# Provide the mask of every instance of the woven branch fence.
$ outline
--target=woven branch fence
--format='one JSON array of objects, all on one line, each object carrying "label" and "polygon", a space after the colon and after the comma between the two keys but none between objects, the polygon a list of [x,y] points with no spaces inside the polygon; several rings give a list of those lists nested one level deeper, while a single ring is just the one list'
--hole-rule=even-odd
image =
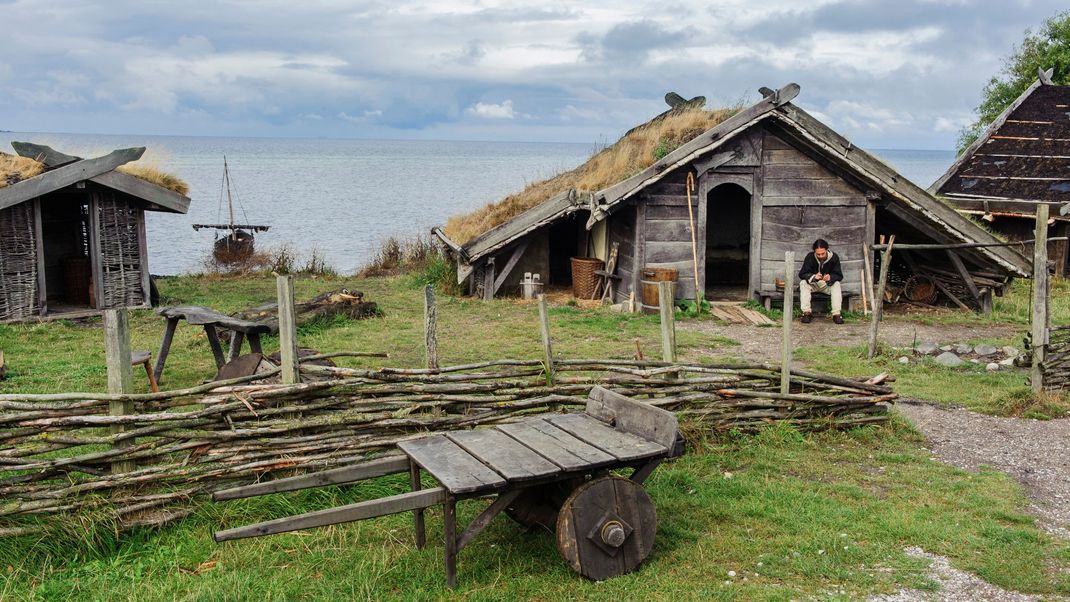
[{"label": "woven branch fence", "polygon": [[[553,377],[549,379],[541,361],[503,360],[435,369],[352,369],[301,364],[302,374],[323,380],[292,385],[249,383],[271,373],[164,393],[117,395],[82,393],[39,395],[0,395],[0,535],[27,531],[27,517],[103,508],[124,526],[162,523],[192,512],[193,502],[215,489],[305,471],[321,470],[366,459],[390,450],[399,441],[429,433],[514,421],[532,414],[581,409],[592,386],[598,384],[676,412],[687,423],[708,431],[751,430],[779,421],[807,431],[878,423],[887,419],[887,404],[897,396],[886,387],[800,370],[792,371],[789,393],[780,393],[781,366],[765,364],[704,364],[579,359],[554,361]],[[134,401],[135,414],[109,416],[109,402],[116,400]],[[109,469],[121,460],[134,462],[134,470],[112,474]]]},{"label": "woven branch fence", "polygon": [[[1043,389],[1050,392],[1056,392],[1070,389],[1070,326],[1056,326],[1048,329],[1048,340],[1043,358],[1040,364],[1043,382]],[[1019,362],[1023,365],[1031,364],[1033,351],[1032,336],[1028,334],[1024,338],[1025,353]]]}]

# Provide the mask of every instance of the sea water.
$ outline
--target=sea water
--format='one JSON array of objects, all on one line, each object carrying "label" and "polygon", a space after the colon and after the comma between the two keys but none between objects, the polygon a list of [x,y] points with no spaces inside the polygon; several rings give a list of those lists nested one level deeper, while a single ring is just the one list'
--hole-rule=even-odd
[{"label": "sea water", "polygon": [[[288,246],[300,256],[315,248],[340,273],[352,273],[373,255],[380,241],[391,235],[404,238],[427,233],[432,226],[444,224],[450,215],[466,213],[521,189],[526,185],[579,165],[594,153],[594,144],[500,142],[242,138],[24,133],[0,132],[0,149],[7,150],[12,139],[45,144],[70,155],[97,156],[118,148],[143,145],[149,149],[142,161],[179,176],[189,184],[192,202],[188,214],[150,213],[147,223],[151,272],[157,275],[202,271],[216,235],[214,230],[193,231],[193,223],[227,223],[226,193],[222,186],[224,154],[229,166],[236,222],[271,225],[270,231],[257,235],[258,248]],[[925,188],[954,161],[953,151],[873,150],[876,155]]]}]

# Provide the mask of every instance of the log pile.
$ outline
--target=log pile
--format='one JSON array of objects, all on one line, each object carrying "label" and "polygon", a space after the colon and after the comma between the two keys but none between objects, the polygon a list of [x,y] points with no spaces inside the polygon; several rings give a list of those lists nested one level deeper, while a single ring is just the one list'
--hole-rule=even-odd
[{"label": "log pile", "polygon": [[[363,292],[344,288],[325,292],[307,301],[294,304],[298,327],[322,318],[337,315],[352,319],[361,319],[380,316],[382,312],[374,301],[365,301]],[[270,334],[278,334],[278,304],[272,302],[237,312],[231,316],[244,320],[264,324],[270,327]]]},{"label": "log pile", "polygon": [[[190,501],[219,488],[350,463],[391,450],[399,441],[435,432],[515,421],[531,414],[581,409],[592,386],[598,384],[678,413],[682,419],[710,431],[750,431],[778,421],[809,431],[877,423],[887,420],[887,404],[897,396],[885,386],[798,370],[792,371],[790,393],[780,394],[780,366],[765,364],[680,364],[627,360],[559,360],[549,378],[540,361],[502,360],[436,369],[356,369],[301,364],[302,373],[327,379],[294,385],[254,383],[258,375],[171,392],[123,395],[80,393],[42,395],[0,394],[0,533],[13,533],[26,526],[27,517],[102,508],[122,525],[164,522],[191,511]],[[135,402],[134,415],[109,416],[109,402],[121,399]],[[123,460],[137,464],[135,470],[113,474],[108,469]]]}]

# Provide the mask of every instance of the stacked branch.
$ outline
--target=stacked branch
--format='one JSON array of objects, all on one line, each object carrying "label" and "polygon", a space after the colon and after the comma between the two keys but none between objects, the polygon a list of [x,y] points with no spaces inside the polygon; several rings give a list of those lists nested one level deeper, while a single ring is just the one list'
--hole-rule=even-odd
[{"label": "stacked branch", "polygon": [[[887,404],[897,396],[886,387],[799,370],[792,372],[789,393],[780,393],[780,366],[765,364],[684,364],[623,360],[556,360],[551,384],[540,361],[501,360],[437,369],[355,369],[302,364],[302,372],[322,380],[297,384],[258,384],[249,381],[262,375],[171,392],[123,395],[79,393],[44,395],[0,395],[0,533],[23,526],[24,517],[105,506],[126,524],[145,523],[147,514],[164,521],[182,515],[194,499],[216,489],[357,462],[392,451],[399,441],[432,433],[515,421],[533,414],[582,410],[591,387],[597,384],[673,411],[708,431],[752,431],[778,421],[806,431],[849,427],[885,421]],[[112,417],[107,409],[112,400],[134,401],[135,413]],[[109,467],[126,460],[136,469],[111,475]]]},{"label": "stacked branch", "polygon": [[[1056,391],[1070,388],[1070,326],[1057,326],[1048,329],[1048,341],[1041,365],[1044,389],[1050,391]],[[1024,340],[1026,352],[1020,361],[1032,363],[1032,337],[1028,333]]]}]

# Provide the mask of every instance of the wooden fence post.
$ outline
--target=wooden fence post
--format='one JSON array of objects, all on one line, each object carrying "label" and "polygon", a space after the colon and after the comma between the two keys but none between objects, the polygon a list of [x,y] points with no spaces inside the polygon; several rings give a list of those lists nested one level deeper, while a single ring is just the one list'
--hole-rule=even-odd
[{"label": "wooden fence post", "polygon": [[674,282],[662,281],[658,283],[662,350],[663,361],[676,363],[676,348],[674,314],[673,308],[674,304]]},{"label": "wooden fence post", "polygon": [[794,251],[785,251],[784,265],[785,273],[785,280],[783,304],[782,351],[782,358],[780,392],[784,394],[790,393],[790,373],[793,353],[791,334],[793,319],[794,293],[794,283],[798,280],[794,268]]},{"label": "wooden fence post", "polygon": [[[128,312],[125,308],[104,310],[105,355],[106,359],[108,392],[112,394],[127,394],[132,392],[132,380],[131,349],[129,337]],[[134,410],[134,402],[113,400],[109,402],[109,414],[113,416],[132,414]],[[133,471],[136,466],[134,460],[112,462],[111,473],[117,473]],[[112,448],[117,449],[131,446],[135,443],[132,438],[113,444]],[[112,425],[110,431],[113,435],[125,431],[124,425]]]},{"label": "wooden fence post", "polygon": [[878,288],[874,295],[873,302],[873,311],[868,343],[867,358],[872,359],[876,354],[878,326],[883,316],[883,310],[884,294],[886,289],[888,276],[890,269],[891,254],[895,239],[895,235],[891,235],[888,240],[888,245],[882,256]]},{"label": "wooden fence post", "polygon": [[425,351],[426,368],[433,370],[438,370],[439,366],[437,348],[437,310],[434,289],[432,285],[426,285],[424,290],[425,294],[424,317]]},{"label": "wooden fence post", "polygon": [[299,361],[294,300],[294,283],[292,275],[279,275],[277,279],[278,313],[280,351],[281,361],[281,379],[283,384],[295,384],[300,382]]},{"label": "wooden fence post", "polygon": [[553,359],[553,355],[547,306],[546,300],[544,294],[539,294],[538,299],[539,314],[542,340],[544,348],[545,362],[547,380],[550,385],[554,384],[555,372]]},{"label": "wooden fence post", "polygon": [[1034,247],[1033,270],[1033,287],[1031,337],[1032,363],[1030,379],[1032,391],[1039,394],[1044,388],[1043,370],[1049,331],[1049,310],[1048,306],[1049,292],[1049,279],[1047,265],[1047,238],[1049,207],[1045,204],[1037,204]]}]

